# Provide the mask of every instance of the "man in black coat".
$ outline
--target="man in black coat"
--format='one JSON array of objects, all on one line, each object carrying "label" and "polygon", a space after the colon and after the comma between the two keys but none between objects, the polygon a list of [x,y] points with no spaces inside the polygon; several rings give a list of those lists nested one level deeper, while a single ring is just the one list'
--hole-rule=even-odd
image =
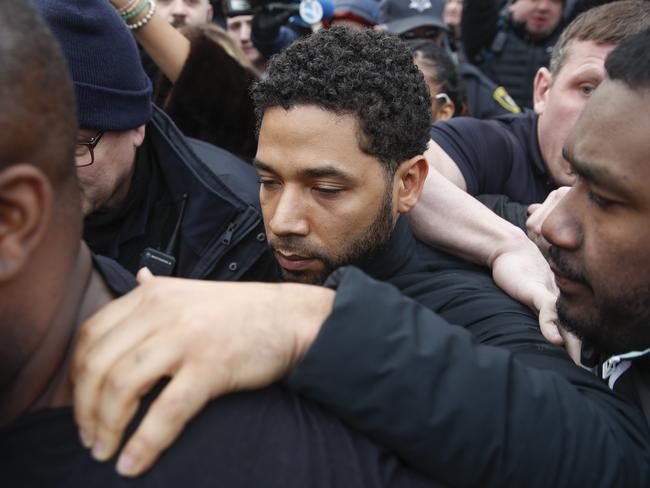
[{"label": "man in black coat", "polygon": [[232,280],[272,280],[276,278],[275,266],[268,252],[257,196],[258,185],[253,169],[231,154],[214,146],[184,137],[171,120],[151,103],[151,85],[141,66],[136,45],[124,22],[107,1],[59,2],[39,0],[35,4],[41,10],[61,45],[71,70],[77,101],[80,127],[76,158],[77,169],[82,191],[82,205],[85,216],[84,238],[93,251],[116,260],[134,274],[144,264],[158,274],[207,279]]}]

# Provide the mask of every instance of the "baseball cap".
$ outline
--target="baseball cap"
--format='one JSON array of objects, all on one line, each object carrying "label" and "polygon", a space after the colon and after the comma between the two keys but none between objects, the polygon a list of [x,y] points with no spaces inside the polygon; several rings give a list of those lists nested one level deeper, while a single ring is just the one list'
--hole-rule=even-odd
[{"label": "baseball cap", "polygon": [[382,0],[380,4],[379,23],[386,25],[388,31],[399,35],[412,29],[419,27],[436,27],[443,30],[449,30],[446,24],[442,19],[442,13],[444,5],[443,0]]}]

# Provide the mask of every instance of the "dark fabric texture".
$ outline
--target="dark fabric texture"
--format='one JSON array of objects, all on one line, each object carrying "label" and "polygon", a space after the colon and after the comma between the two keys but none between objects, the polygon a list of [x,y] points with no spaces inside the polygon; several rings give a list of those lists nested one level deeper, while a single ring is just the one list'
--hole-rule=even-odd
[{"label": "dark fabric texture", "polygon": [[176,83],[172,85],[167,78],[162,77],[156,86],[154,102],[166,112],[185,135],[216,145],[234,154],[248,162],[252,161],[257,149],[256,132],[256,120],[253,103],[249,93],[256,76],[228,55],[219,44],[200,33],[191,38],[191,47],[190,54]]},{"label": "dark fabric texture", "polygon": [[129,292],[138,286],[135,276],[114,260],[101,255],[92,254],[93,265],[96,270],[98,270],[103,277],[106,284],[115,296],[122,296]]},{"label": "dark fabric texture", "polygon": [[[434,488],[441,486],[405,467],[385,450],[375,445],[364,436],[348,429],[340,422],[320,408],[277,385],[264,390],[227,396],[210,403],[199,415],[188,424],[180,437],[145,475],[132,480],[118,476],[115,470],[115,458],[103,464],[94,461],[87,450],[81,446],[71,407],[47,409],[24,415],[0,430],[0,467],[2,471],[2,486],[8,488],[55,488],[178,487],[185,486],[193,488],[209,487],[240,488],[256,487],[281,488],[326,487],[373,488],[377,487]],[[94,266],[102,275],[108,287],[118,296],[136,286],[135,279],[118,264],[104,257],[93,256]],[[161,383],[144,399],[138,414],[127,430],[129,435],[135,430],[145,412],[165,384]]]},{"label": "dark fabric texture", "polygon": [[151,96],[151,84],[142,67],[135,41],[123,21],[109,2],[93,0],[34,0],[34,4],[45,18],[61,46],[70,69],[76,94],[80,127],[84,129],[102,129],[108,131],[121,131],[135,128],[148,122],[152,115]]},{"label": "dark fabric texture", "polygon": [[527,234],[528,232],[526,224],[528,216],[528,205],[512,202],[506,195],[495,195],[486,194],[482,195],[477,195],[476,199],[502,218],[523,230]]},{"label": "dark fabric texture", "polygon": [[[548,66],[552,50],[565,24],[561,22],[557,29],[544,39],[533,40],[526,33],[525,25],[513,23],[508,17],[499,19],[506,1],[486,0],[467,0],[464,5],[461,27],[465,52],[469,60],[480,68],[489,77],[498,84],[504,86],[520,107],[533,108],[533,84],[535,75],[540,67]],[[495,39],[499,35],[503,39],[496,43],[501,45],[501,49],[495,49]]]},{"label": "dark fabric texture", "polygon": [[469,113],[472,117],[483,119],[513,113],[518,113],[520,110],[516,104],[513,105],[506,102],[499,103],[497,100],[505,97],[499,93],[499,86],[491,80],[476,67],[467,63],[459,63],[457,66],[458,72],[462,79],[467,95]]},{"label": "dark fabric texture", "polygon": [[[407,469],[394,458],[359,434],[351,431],[321,409],[276,385],[264,390],[227,396],[210,403],[185,429],[182,435],[162,456],[150,471],[134,480],[119,477],[115,470],[115,459],[102,464],[93,460],[87,450],[81,446],[70,408],[50,409],[25,416],[0,432],[0,463],[3,468],[3,488],[53,488],[182,487],[201,488],[205,487],[242,488],[258,487],[275,488],[372,488],[389,487],[420,488],[440,486]],[[150,396],[144,402],[147,407],[151,400]]]},{"label": "dark fabric texture", "polygon": [[486,272],[415,241],[408,228],[398,226],[381,258],[366,268],[370,275],[390,283],[377,282],[353,267],[339,273],[335,307],[305,357],[285,382],[294,390],[325,406],[346,422],[396,451],[406,462],[429,474],[433,479],[456,487],[611,487],[650,486],[650,433],[639,408],[613,393],[596,375],[574,365],[564,350],[547,342],[541,335],[535,315],[500,291]]},{"label": "dark fabric texture", "polygon": [[488,194],[502,194],[508,196],[514,202],[525,204],[538,203],[543,201],[549,193],[557,187],[547,172],[541,155],[537,138],[537,116],[531,111],[526,111],[520,114],[513,114],[489,120],[478,120],[468,117],[458,117],[447,121],[434,123],[431,130],[432,138],[450,157],[456,164],[464,177],[468,191],[471,195]]},{"label": "dark fabric texture", "polygon": [[[134,178],[125,203],[120,209],[107,213],[93,213],[85,219],[84,238],[94,252],[114,259],[133,273],[137,272],[143,251],[148,247],[163,251],[168,247],[174,230],[180,221],[180,232],[177,245],[171,251],[176,260],[175,276],[202,279],[275,281],[279,276],[275,262],[268,248],[259,205],[257,175],[253,168],[226,151],[206,143],[184,137],[167,116],[157,108],[151,122],[147,125],[145,143],[138,153]],[[184,215],[180,218],[181,205],[186,200]]]}]

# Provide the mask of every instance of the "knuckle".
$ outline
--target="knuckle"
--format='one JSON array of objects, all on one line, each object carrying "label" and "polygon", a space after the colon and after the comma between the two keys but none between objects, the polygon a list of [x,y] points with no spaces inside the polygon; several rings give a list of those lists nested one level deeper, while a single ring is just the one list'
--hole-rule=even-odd
[{"label": "knuckle", "polygon": [[104,365],[103,361],[96,356],[91,356],[80,359],[77,365],[76,371],[76,375],[78,378],[89,377],[94,377],[102,375],[104,371]]},{"label": "knuckle", "polygon": [[97,438],[100,438],[106,442],[111,445],[116,442],[121,438],[123,428],[115,422],[103,419],[100,419],[97,426]]},{"label": "knuckle", "polygon": [[129,378],[127,376],[117,373],[119,374],[111,374],[106,378],[105,383],[105,387],[107,392],[114,398],[119,399],[126,395],[129,390],[130,384]]},{"label": "knuckle", "polygon": [[188,394],[174,394],[167,397],[164,402],[161,403],[159,412],[162,420],[165,422],[170,422],[177,421],[181,418],[186,417],[193,404]]},{"label": "knuckle", "polygon": [[94,337],[94,328],[90,327],[85,327],[83,326],[79,328],[78,337],[78,343],[84,345],[92,341]]}]

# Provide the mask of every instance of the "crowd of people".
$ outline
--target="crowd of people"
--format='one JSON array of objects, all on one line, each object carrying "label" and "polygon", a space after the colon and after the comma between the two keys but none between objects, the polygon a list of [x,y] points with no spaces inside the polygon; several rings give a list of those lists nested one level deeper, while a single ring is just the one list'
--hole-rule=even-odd
[{"label": "crowd of people", "polygon": [[639,0],[304,0],[297,2],[178,0],[5,0],[0,13],[0,472],[7,487],[208,487],[650,487],[650,254],[645,247],[650,226],[650,141],[650,2]]}]

